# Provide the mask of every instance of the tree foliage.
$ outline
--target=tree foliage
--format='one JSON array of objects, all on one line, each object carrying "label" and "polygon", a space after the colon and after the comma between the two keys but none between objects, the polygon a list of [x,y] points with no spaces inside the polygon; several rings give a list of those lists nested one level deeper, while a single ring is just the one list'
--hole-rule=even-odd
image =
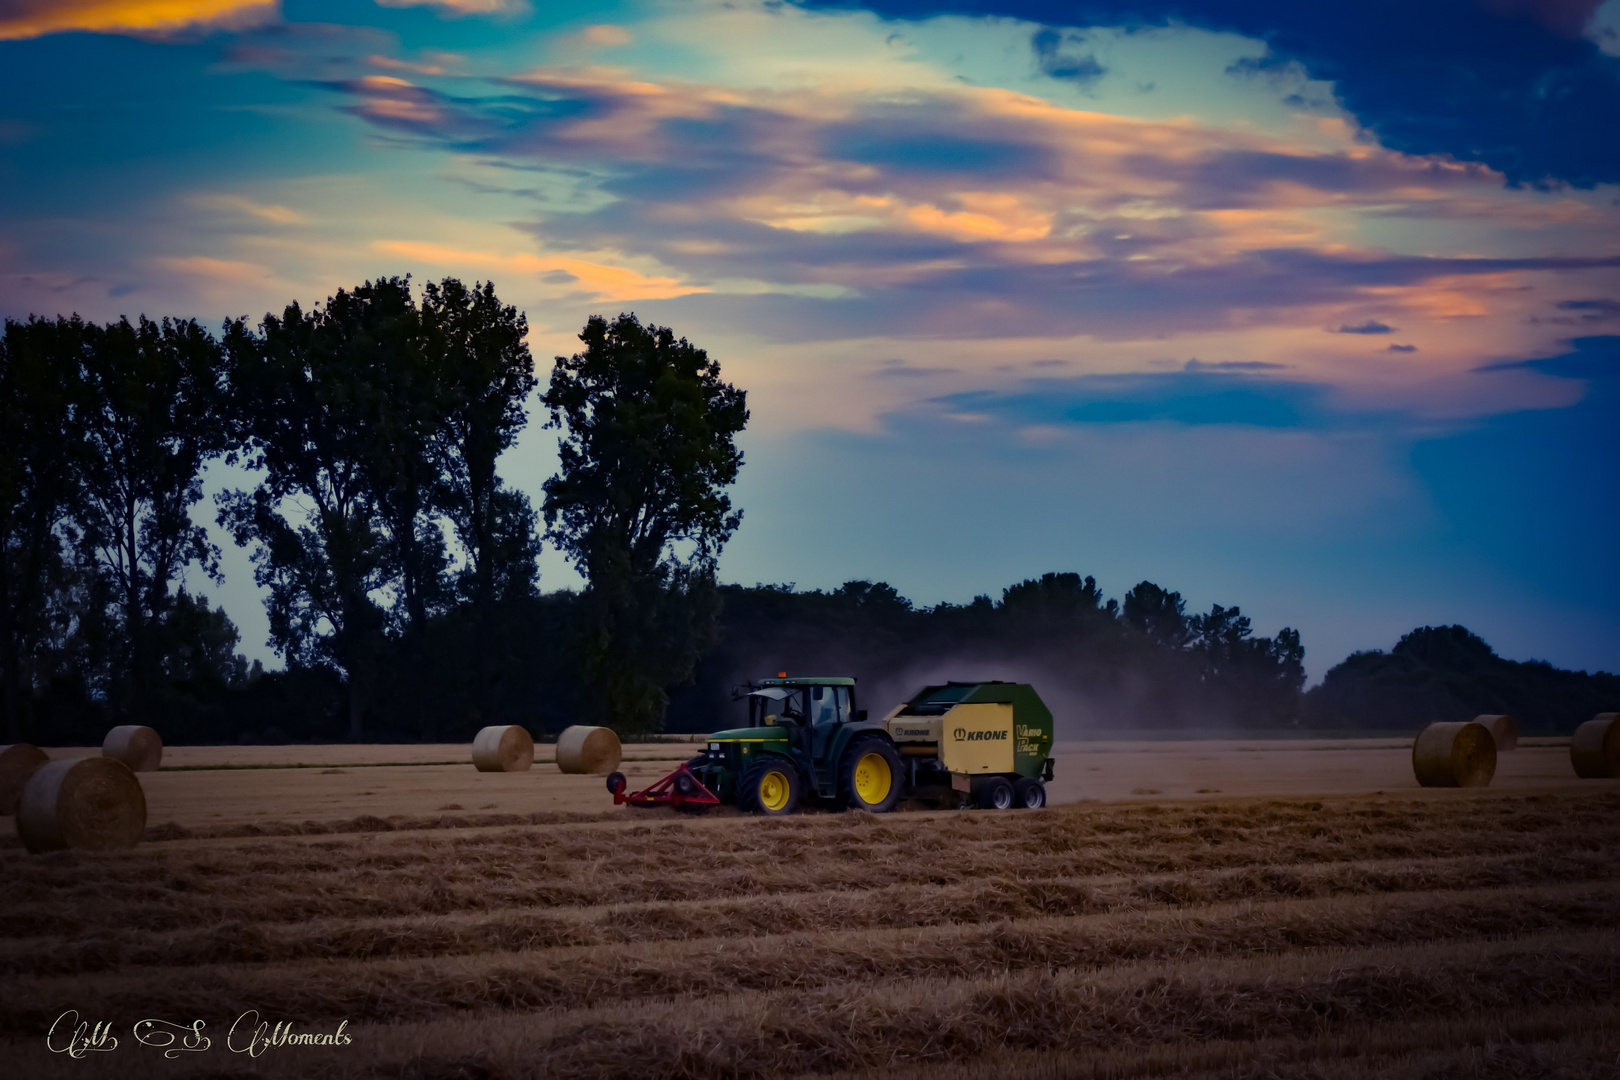
[{"label": "tree foliage", "polygon": [[593,712],[622,731],[656,728],[662,721],[668,686],[685,680],[711,638],[718,605],[714,592],[714,560],[742,519],[725,490],[737,477],[743,458],[734,441],[748,420],[745,392],[721,380],[720,365],[666,327],[642,326],[632,314],[611,321],[593,316],[580,335],[584,351],[557,359],[543,401],[550,411],[550,426],[565,426],[559,474],[545,483],[544,513],[549,537],[588,579],[581,644],[591,684]]},{"label": "tree foliage", "polygon": [[1565,671],[1541,661],[1516,662],[1499,657],[1485,641],[1460,625],[1418,628],[1403,636],[1390,651],[1356,652],[1328,671],[1321,683],[1306,695],[1306,712],[1313,724],[1413,733],[1432,722],[1468,720],[1479,714],[1512,714],[1526,731],[1567,733],[1600,711],[1614,711],[1620,704],[1620,675]]},{"label": "tree foliage", "polygon": [[77,492],[77,417],[79,409],[78,361],[84,347],[85,325],[78,317],[49,320],[30,317],[26,322],[6,321],[0,343],[0,689],[7,743],[20,741],[39,674],[41,653],[65,620],[60,598],[66,591],[66,545],[58,528],[73,506]]},{"label": "tree foliage", "polygon": [[86,328],[80,366],[82,405],[76,418],[80,435],[79,496],[73,508],[81,549],[106,584],[106,593],[117,610],[125,653],[119,660],[125,712],[138,718],[149,712],[151,692],[162,672],[157,644],[179,574],[193,562],[217,577],[219,552],[189,513],[202,496],[202,470],[206,462],[225,451],[227,440],[220,343],[195,321],[151,321],[142,316],[136,324],[126,320]]},{"label": "tree foliage", "polygon": [[226,337],[234,402],[246,466],[264,472],[258,488],[222,494],[220,519],[241,545],[253,547],[257,584],[268,589],[271,641],[290,662],[307,666],[330,662],[345,672],[349,685],[349,735],[360,738],[386,617],[373,595],[387,583],[389,544],[378,481],[388,475],[394,451],[379,434],[396,432],[395,409],[386,399],[414,359],[407,344],[413,332],[407,283],[399,278],[336,293],[325,307],[305,312],[295,301],[279,317],[267,313],[255,336],[240,320],[230,325]]},{"label": "tree foliage", "polygon": [[[257,581],[268,590],[272,641],[295,665],[333,664],[346,674],[350,737],[361,738],[392,635],[419,658],[430,622],[447,614],[458,598],[442,521],[448,519],[467,556],[459,581],[461,597],[485,610],[506,594],[533,591],[537,548],[533,513],[521,495],[500,485],[494,464],[524,423],[522,400],[534,386],[521,314],[500,303],[491,284],[468,288],[453,278],[429,285],[419,306],[407,278],[383,278],[337,294],[309,313],[291,304],[280,317],[267,315],[255,333],[238,320],[226,333],[236,414],[246,464],[265,473],[259,488],[222,496],[220,517],[241,544],[253,546]],[[487,616],[474,631],[488,636]]]}]

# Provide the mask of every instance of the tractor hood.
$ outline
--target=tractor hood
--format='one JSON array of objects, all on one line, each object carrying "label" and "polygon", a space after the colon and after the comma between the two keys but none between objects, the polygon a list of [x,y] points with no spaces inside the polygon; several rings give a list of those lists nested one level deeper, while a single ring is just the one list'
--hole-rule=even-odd
[{"label": "tractor hood", "polygon": [[779,743],[786,747],[788,740],[788,732],[782,728],[774,726],[763,726],[761,727],[747,727],[725,730],[712,733],[707,737],[709,742],[764,742]]}]

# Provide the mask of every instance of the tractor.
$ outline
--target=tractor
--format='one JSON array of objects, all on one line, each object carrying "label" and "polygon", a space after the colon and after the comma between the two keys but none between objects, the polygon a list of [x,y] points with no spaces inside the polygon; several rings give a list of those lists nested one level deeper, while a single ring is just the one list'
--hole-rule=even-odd
[{"label": "tractor", "polygon": [[855,679],[846,677],[780,677],[738,687],[733,698],[747,703],[749,725],[710,734],[704,751],[643,791],[627,793],[624,774],[610,774],[606,783],[617,804],[697,810],[722,803],[771,816],[790,814],[805,802],[880,812],[890,811],[903,796],[943,797],[954,790],[984,808],[1037,807],[1045,804],[1044,780],[1052,778],[1052,716],[1029,685],[1000,682],[954,682],[925,688],[875,723],[856,704]]}]

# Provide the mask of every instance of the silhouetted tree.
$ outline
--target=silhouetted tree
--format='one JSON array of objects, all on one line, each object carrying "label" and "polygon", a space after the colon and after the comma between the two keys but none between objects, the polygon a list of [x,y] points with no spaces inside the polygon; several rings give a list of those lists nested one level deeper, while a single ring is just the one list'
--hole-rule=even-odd
[{"label": "silhouetted tree", "polygon": [[1177,649],[1185,647],[1192,639],[1194,630],[1185,614],[1185,602],[1179,593],[1165,590],[1151,582],[1143,581],[1126,593],[1123,602],[1123,616],[1125,623],[1160,644]]},{"label": "silhouetted tree", "polygon": [[154,640],[171,600],[171,586],[187,565],[195,562],[217,578],[219,550],[208,541],[206,529],[192,521],[189,510],[202,498],[202,469],[208,460],[225,451],[228,435],[222,383],[222,358],[219,343],[195,321],[151,321],[142,316],[136,325],[126,320],[87,328],[79,365],[84,404],[75,421],[84,445],[78,459],[80,490],[73,512],[83,552],[105,579],[117,610],[125,649],[116,678],[126,711],[138,716],[146,712],[161,672]]},{"label": "silhouetted tree", "polygon": [[544,510],[549,535],[589,580],[583,606],[585,659],[595,712],[623,730],[652,729],[661,724],[669,686],[689,678],[695,661],[711,639],[719,602],[712,583],[716,556],[741,521],[724,490],[734,481],[743,460],[733,441],[749,419],[744,392],[721,380],[719,364],[667,328],[641,325],[632,314],[612,321],[593,316],[580,335],[585,351],[557,359],[543,400],[552,415],[548,426],[567,426],[560,444],[561,472],[546,482]]},{"label": "silhouetted tree", "polygon": [[295,301],[278,317],[267,313],[256,336],[241,320],[229,325],[226,336],[234,408],[249,467],[264,470],[264,481],[252,492],[232,491],[220,495],[220,519],[241,545],[252,546],[256,581],[267,590],[272,644],[294,665],[333,663],[347,675],[349,737],[361,739],[383,640],[385,616],[372,594],[388,584],[390,565],[410,564],[413,558],[398,551],[403,535],[395,535],[392,553],[377,480],[387,449],[378,442],[398,428],[383,421],[390,407],[384,398],[396,384],[411,317],[407,282],[390,278],[330,297],[325,307],[305,313]]},{"label": "silhouetted tree", "polygon": [[0,697],[7,743],[22,741],[26,711],[34,690],[37,654],[52,634],[53,616],[61,616],[60,582],[66,571],[65,546],[58,527],[75,499],[79,360],[84,346],[85,325],[76,317],[52,321],[30,317],[26,322],[6,321],[0,343]]},{"label": "silhouetted tree", "polygon": [[474,704],[481,716],[490,713],[492,686],[499,674],[494,646],[496,606],[502,599],[532,595],[536,587],[539,538],[535,513],[524,494],[504,486],[496,472],[497,459],[515,440],[528,419],[524,403],[537,384],[527,343],[527,321],[514,307],[502,305],[491,283],[480,283],[470,290],[455,277],[427,285],[421,307],[424,335],[440,396],[440,426],[435,438],[435,505],[451,522],[467,561],[456,582],[457,596],[472,608]]},{"label": "silhouetted tree", "polygon": [[1620,674],[1562,670],[1540,661],[1515,662],[1498,656],[1486,642],[1462,626],[1419,627],[1402,637],[1391,651],[1356,652],[1328,671],[1321,684],[1306,694],[1307,714],[1313,723],[1324,726],[1415,731],[1431,722],[1467,720],[1481,713],[1515,714],[1524,730],[1566,734],[1598,712],[1620,710]]}]

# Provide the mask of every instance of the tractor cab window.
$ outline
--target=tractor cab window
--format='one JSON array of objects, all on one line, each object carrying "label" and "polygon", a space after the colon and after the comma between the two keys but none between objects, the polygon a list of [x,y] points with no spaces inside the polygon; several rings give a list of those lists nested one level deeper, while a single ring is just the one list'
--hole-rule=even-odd
[{"label": "tractor cab window", "polygon": [[838,723],[850,719],[850,688],[842,686],[815,686],[810,688],[811,724],[816,725]]},{"label": "tractor cab window", "polygon": [[777,687],[769,687],[750,694],[750,719],[753,726],[774,725],[780,723],[804,723],[807,716],[803,690]]}]

